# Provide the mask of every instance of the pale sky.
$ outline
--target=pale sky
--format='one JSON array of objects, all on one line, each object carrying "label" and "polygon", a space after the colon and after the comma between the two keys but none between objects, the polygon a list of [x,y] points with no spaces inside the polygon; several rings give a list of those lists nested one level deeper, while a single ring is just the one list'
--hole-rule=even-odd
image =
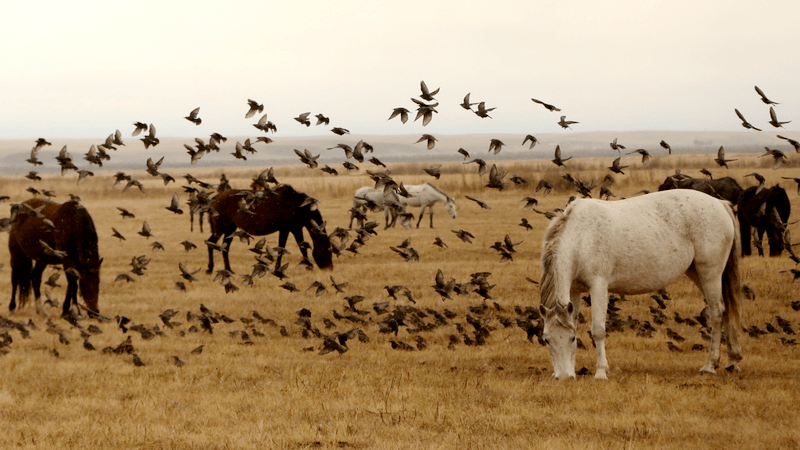
[{"label": "pale sky", "polygon": [[[753,87],[757,85],[779,105],[775,107],[779,120],[792,120],[786,131],[800,130],[800,36],[797,31],[800,1],[705,1],[339,1],[141,1],[5,1],[0,4],[0,139],[104,138],[118,128],[129,139],[135,120],[155,124],[161,137],[207,137],[212,131],[232,136],[262,136],[252,125],[260,116],[245,120],[248,97],[263,103],[280,136],[326,135],[334,125],[349,129],[353,134],[567,133],[585,131],[686,130],[744,131],[733,109],[738,108],[752,124],[770,132],[769,107],[761,102]],[[421,79],[432,89],[440,88],[438,113],[429,125],[388,119],[394,107],[415,108],[410,97],[419,97]],[[485,101],[493,119],[482,119],[458,106],[468,92],[473,102]],[[292,119],[303,112],[324,113],[332,125],[306,128]],[[199,105],[203,122],[199,127],[182,118]],[[530,100],[534,97],[562,108],[562,113],[549,112]],[[561,114],[580,123],[565,131],[556,124]]]}]

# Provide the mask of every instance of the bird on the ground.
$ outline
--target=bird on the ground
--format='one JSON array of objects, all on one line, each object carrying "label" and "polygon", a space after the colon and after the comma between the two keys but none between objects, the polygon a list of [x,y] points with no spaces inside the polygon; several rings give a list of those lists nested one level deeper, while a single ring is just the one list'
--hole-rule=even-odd
[{"label": "bird on the ground", "polygon": [[554,106],[538,100],[536,99],[531,98],[532,101],[536,103],[540,104],[545,107],[545,108],[551,112],[557,111],[561,111],[562,110]]},{"label": "bird on the ground", "polygon": [[195,124],[196,125],[200,125],[202,121],[198,116],[200,108],[201,107],[196,108],[190,112],[189,116],[185,117],[185,119]]},{"label": "bird on the ground", "polygon": [[742,126],[747,129],[752,129],[756,131],[761,131],[761,129],[757,128],[748,122],[744,117],[738,110],[739,109],[735,109],[736,114],[742,122]]}]

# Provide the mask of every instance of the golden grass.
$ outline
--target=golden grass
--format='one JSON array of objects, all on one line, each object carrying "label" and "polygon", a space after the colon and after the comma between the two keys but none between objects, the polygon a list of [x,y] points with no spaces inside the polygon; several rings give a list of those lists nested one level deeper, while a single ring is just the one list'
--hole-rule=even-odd
[{"label": "golden grass", "polygon": [[[184,294],[172,289],[181,261],[191,270],[206,268],[205,233],[188,233],[188,215],[176,216],[164,210],[178,185],[165,186],[138,172],[148,192],[111,190],[111,172],[98,174],[80,186],[53,175],[35,186],[55,190],[61,200],[71,191],[81,196],[97,226],[104,263],[100,307],[104,315],[123,315],[149,327],[159,324],[167,336],[144,340],[135,331],[124,335],[113,323],[100,325],[104,332],[89,339],[97,349],[116,345],[132,334],[134,347],[146,366],[135,368],[129,355],[109,355],[83,350],[78,331],[56,318],[72,343],[60,344],[31,306],[5,317],[38,325],[27,340],[14,331],[9,354],[0,357],[0,448],[520,448],[800,448],[798,424],[798,348],[781,344],[782,333],[742,338],[745,355],[742,373],[705,377],[698,375],[707,353],[689,351],[693,343],[702,343],[697,329],[670,321],[667,325],[686,337],[681,353],[668,352],[663,326],[652,339],[636,337],[633,332],[614,333],[608,338],[609,381],[598,382],[586,376],[572,382],[551,381],[549,354],[517,327],[503,328],[496,316],[515,317],[513,307],[539,306],[538,291],[524,277],[538,279],[540,242],[547,219],[522,209],[521,197],[538,197],[542,210],[563,206],[570,194],[563,183],[547,198],[532,192],[538,179],[561,180],[549,161],[502,161],[497,166],[530,180],[529,186],[489,192],[471,164],[446,163],[437,185],[458,199],[459,217],[453,220],[437,205],[434,228],[404,229],[381,230],[357,255],[338,258],[333,272],[301,269],[295,243],[289,243],[290,280],[302,290],[291,295],[270,275],[249,286],[229,294],[202,271]],[[316,279],[330,286],[329,276],[349,284],[345,293],[365,295],[362,310],[386,298],[385,284],[403,284],[413,291],[420,308],[449,309],[459,314],[449,325],[421,334],[429,342],[426,351],[393,351],[388,340],[415,341],[403,327],[397,337],[379,333],[376,324],[359,325],[371,339],[367,344],[350,340],[348,353],[317,355],[322,339],[302,338],[296,312],[305,307],[312,311],[312,323],[328,334],[321,321],[345,310],[343,295],[329,292],[317,298],[306,288]],[[758,295],[744,304],[743,326],[773,324],[779,314],[800,331],[800,315],[789,307],[797,291],[785,269],[794,267],[789,260],[752,257],[743,260],[743,279]],[[502,312],[492,306],[484,315],[495,328],[484,347],[446,346],[470,307],[482,304],[476,293],[443,302],[431,287],[437,269],[463,282],[475,271],[492,271],[493,295]],[[300,167],[278,167],[275,176],[320,200],[329,231],[348,222],[353,190],[372,183],[362,175],[329,176]],[[691,174],[714,163],[706,156],[683,155],[655,162],[652,169],[631,168],[611,189],[619,196],[629,196],[642,189],[654,190],[676,166]],[[702,297],[685,278],[670,287],[669,315],[694,316],[702,310]],[[237,321],[215,325],[214,333],[187,333],[186,311],[198,312],[200,303]],[[583,180],[601,180],[610,161],[600,158],[572,161],[570,174]],[[153,258],[146,275],[129,284],[112,282],[136,254]],[[507,234],[522,243],[513,262],[501,263],[490,245]],[[650,296],[635,296],[621,304],[623,316],[649,319]],[[13,176],[2,181],[0,192],[19,202],[27,197],[28,180]],[[389,165],[407,185],[431,179],[419,171],[423,164]],[[245,244],[235,241],[230,259],[236,273],[248,272],[252,259]],[[388,249],[409,237],[420,254],[420,263],[406,263]],[[288,329],[291,336],[282,338],[277,327],[258,324],[246,327],[239,319],[255,310]],[[791,168],[774,171],[753,166],[725,171],[738,179],[756,168],[772,183],[793,173]],[[225,171],[235,187],[244,187],[261,168]],[[168,307],[181,311],[176,329],[165,329],[157,315]],[[248,345],[228,332],[254,328],[266,334]],[[592,347],[577,354],[578,367],[595,368]],[[473,245],[458,241],[451,229],[465,229],[476,235]],[[155,237],[148,240],[135,234],[146,219]],[[201,247],[186,254],[178,243],[187,238]],[[222,169],[194,174],[207,181],[216,181]],[[136,214],[136,219],[122,219],[114,206],[123,206]],[[466,193],[491,205],[488,211],[463,198]],[[516,226],[524,216],[535,226],[531,232]],[[119,243],[110,236],[112,225],[128,239]],[[159,240],[167,250],[151,253],[148,243]],[[0,284],[0,297],[10,298],[10,282]],[[450,246],[444,250],[431,245],[437,235]],[[358,326],[339,320],[336,332]],[[183,368],[172,365],[172,355],[187,362]],[[8,248],[1,246],[0,261],[8,262]],[[199,356],[189,352],[202,343],[206,346]],[[585,323],[579,335],[589,344]],[[63,287],[52,293],[63,300]],[[798,197],[789,192],[795,209]]]}]

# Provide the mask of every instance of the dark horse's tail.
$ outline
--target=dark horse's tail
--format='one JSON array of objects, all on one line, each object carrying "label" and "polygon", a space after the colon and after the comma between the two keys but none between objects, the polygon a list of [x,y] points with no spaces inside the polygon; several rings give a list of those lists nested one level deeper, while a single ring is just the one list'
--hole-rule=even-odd
[{"label": "dark horse's tail", "polygon": [[740,304],[742,292],[740,273],[741,247],[741,238],[740,234],[736,229],[736,221],[730,207],[726,205],[728,211],[734,226],[734,239],[722,277],[722,293],[724,305],[724,312],[722,321],[728,348],[729,359],[732,364],[742,359],[741,347],[738,341],[738,329],[740,321]]}]

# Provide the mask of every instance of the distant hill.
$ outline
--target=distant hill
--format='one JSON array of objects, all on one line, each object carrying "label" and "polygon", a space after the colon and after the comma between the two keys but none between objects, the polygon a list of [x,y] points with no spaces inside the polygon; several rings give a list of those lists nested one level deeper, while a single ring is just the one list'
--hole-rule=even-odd
[{"label": "distant hill", "polygon": [[[525,134],[479,135],[434,135],[437,141],[433,150],[428,150],[424,142],[416,143],[421,135],[359,135],[303,137],[291,137],[269,136],[275,141],[270,144],[254,143],[257,153],[247,155],[247,161],[237,160],[231,155],[237,141],[242,142],[247,138],[230,137],[219,153],[206,154],[195,166],[208,168],[222,165],[237,167],[301,164],[293,149],[307,149],[313,154],[320,154],[319,163],[340,167],[345,160],[344,151],[340,149],[326,150],[342,143],[353,146],[361,139],[374,147],[374,153],[367,154],[366,158],[374,156],[384,162],[437,161],[456,161],[464,159],[456,150],[463,147],[471,156],[487,160],[528,159],[552,159],[554,146],[559,145],[565,158],[571,156],[576,158],[620,155],[609,147],[609,143],[615,138],[630,151],[643,148],[655,155],[666,154],[665,150],[658,145],[664,139],[676,154],[714,154],[720,146],[724,146],[727,153],[762,153],[765,146],[781,149],[794,155],[793,149],[786,141],[776,138],[776,133],[800,141],[800,132],[786,132],[650,131],[634,131],[629,132],[568,132],[535,135],[539,142],[532,150],[522,144]],[[65,144],[78,167],[91,170],[90,166],[83,158],[92,144],[98,145],[102,140],[53,140],[53,145],[40,150],[39,159],[45,164],[35,168],[25,161],[30,155],[33,141],[8,140],[0,141],[0,174],[23,174],[29,171],[52,172],[60,170],[53,158]],[[111,159],[102,169],[119,170],[144,170],[146,158],[159,159],[164,156],[163,169],[192,167],[184,144],[195,145],[192,139],[164,137],[157,147],[145,150],[139,138],[126,138],[126,146],[110,152]],[[487,153],[492,138],[500,139],[506,144],[497,155]],[[365,161],[364,165],[373,166]]]}]

